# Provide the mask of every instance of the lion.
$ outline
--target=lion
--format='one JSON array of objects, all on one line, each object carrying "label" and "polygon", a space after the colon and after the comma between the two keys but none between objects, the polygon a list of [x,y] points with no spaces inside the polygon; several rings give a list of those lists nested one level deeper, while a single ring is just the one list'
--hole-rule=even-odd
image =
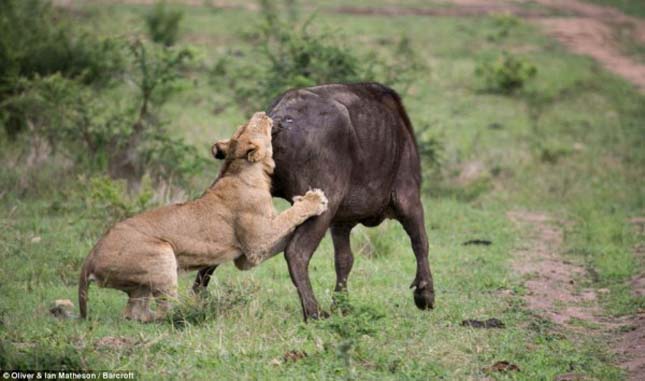
[{"label": "lion", "polygon": [[[167,314],[171,302],[177,295],[178,270],[195,270],[233,260],[238,268],[244,270],[252,267],[283,250],[296,227],[311,217],[320,215],[326,211],[328,202],[323,192],[317,189],[308,191],[304,196],[294,197],[294,205],[278,214],[272,205],[271,176],[275,167],[271,141],[272,120],[264,113],[259,112],[246,124],[239,127],[231,139],[216,142],[212,147],[213,156],[225,159],[219,176],[200,198],[147,211],[117,223],[100,238],[84,262],[81,272],[78,292],[81,318],[87,318],[87,293],[90,281],[94,281],[101,287],[108,287],[124,291],[129,297],[124,313],[126,318],[146,322],[161,319]],[[149,308],[149,301],[156,300],[157,310],[155,315]]]}]

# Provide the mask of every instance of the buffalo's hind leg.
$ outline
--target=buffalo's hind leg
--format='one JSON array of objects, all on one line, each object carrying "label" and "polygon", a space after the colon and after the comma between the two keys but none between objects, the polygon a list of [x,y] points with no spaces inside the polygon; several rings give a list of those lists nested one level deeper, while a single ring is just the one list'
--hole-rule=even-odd
[{"label": "buffalo's hind leg", "polygon": [[200,295],[206,290],[210,280],[213,273],[217,267],[217,265],[207,267],[199,270],[195,280],[192,287],[193,293],[196,295]]},{"label": "buffalo's hind leg", "polygon": [[347,312],[348,306],[343,301],[347,293],[347,284],[349,275],[353,266],[354,258],[351,250],[350,237],[351,230],[356,224],[342,224],[332,225],[331,232],[333,242],[335,262],[336,280],[335,292],[336,292],[333,303],[334,307],[339,307],[343,313]]},{"label": "buffalo's hind leg", "polygon": [[331,226],[331,233],[333,242],[335,259],[336,281],[335,292],[343,292],[347,291],[347,280],[353,266],[354,259],[350,243],[350,233],[355,224],[340,224]]},{"label": "buffalo's hind leg", "polygon": [[432,309],[434,305],[434,292],[433,281],[428,260],[428,241],[424,221],[424,213],[423,206],[421,202],[418,187],[413,186],[409,186],[395,192],[393,202],[397,220],[401,223],[410,238],[413,250],[416,258],[417,266],[416,276],[410,287],[414,289],[413,295],[416,306],[420,309]]}]

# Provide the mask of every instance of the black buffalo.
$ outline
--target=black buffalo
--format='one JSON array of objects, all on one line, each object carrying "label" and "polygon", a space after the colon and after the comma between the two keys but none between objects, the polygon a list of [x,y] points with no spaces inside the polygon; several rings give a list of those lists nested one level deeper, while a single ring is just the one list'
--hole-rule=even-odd
[{"label": "black buffalo", "polygon": [[[336,291],[346,291],[348,277],[353,264],[353,256],[350,246],[350,232],[357,223],[372,227],[379,224],[386,218],[394,218],[400,222],[409,236],[417,263],[416,277],[412,283],[415,304],[421,309],[431,309],[434,302],[433,282],[428,261],[428,244],[424,222],[424,212],[420,197],[421,176],[420,159],[411,123],[398,95],[394,90],[376,83],[330,84],[288,91],[276,99],[266,112],[274,121],[272,142],[276,167],[273,179],[272,195],[289,200],[294,196],[304,194],[309,188],[321,188],[329,199],[329,210],[321,216],[309,220],[296,229],[284,252],[291,278],[299,293],[305,319],[321,317],[321,310],[312,289],[308,273],[308,265],[313,254],[327,230],[331,230],[335,255]],[[206,287],[215,266],[200,271],[194,285],[195,292]]]}]

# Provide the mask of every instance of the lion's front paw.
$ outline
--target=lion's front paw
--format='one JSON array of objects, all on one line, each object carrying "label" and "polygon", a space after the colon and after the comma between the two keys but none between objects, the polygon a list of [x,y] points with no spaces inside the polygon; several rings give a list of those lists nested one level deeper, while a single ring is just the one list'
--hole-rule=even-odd
[{"label": "lion's front paw", "polygon": [[314,189],[309,191],[303,196],[298,196],[294,197],[294,202],[299,203],[304,203],[311,208],[312,215],[320,215],[326,211],[328,207],[328,200],[322,190],[318,189]]}]

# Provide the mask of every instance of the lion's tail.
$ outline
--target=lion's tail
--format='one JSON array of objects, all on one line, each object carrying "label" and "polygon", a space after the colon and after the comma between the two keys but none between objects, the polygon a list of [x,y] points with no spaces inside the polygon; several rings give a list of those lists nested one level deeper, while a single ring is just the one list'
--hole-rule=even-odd
[{"label": "lion's tail", "polygon": [[88,291],[90,280],[89,276],[90,276],[89,262],[90,261],[86,260],[81,270],[78,293],[80,316],[83,320],[87,318],[87,309]]}]

